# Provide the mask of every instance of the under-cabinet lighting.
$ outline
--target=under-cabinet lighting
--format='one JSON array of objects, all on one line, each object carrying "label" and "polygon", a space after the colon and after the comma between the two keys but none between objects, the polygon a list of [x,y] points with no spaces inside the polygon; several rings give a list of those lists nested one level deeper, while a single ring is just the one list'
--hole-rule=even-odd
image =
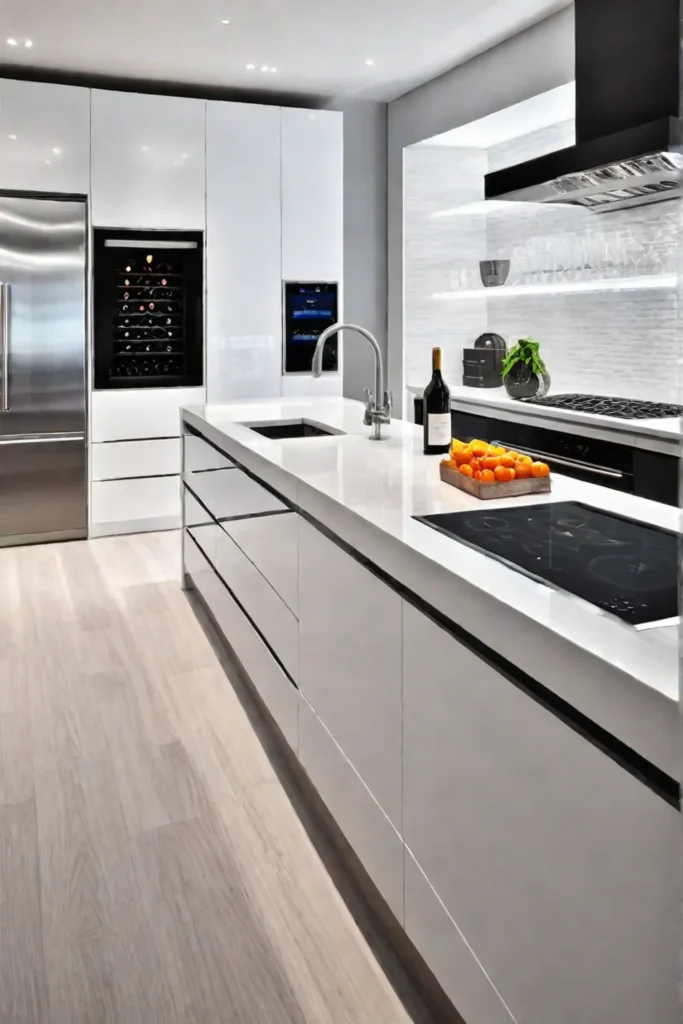
[{"label": "under-cabinet lighting", "polygon": [[479,299],[498,299],[536,295],[543,295],[606,291],[663,289],[677,287],[678,281],[676,273],[636,277],[608,279],[598,279],[591,281],[558,282],[545,284],[513,285],[488,288],[464,289],[433,293],[433,298],[439,300]]}]

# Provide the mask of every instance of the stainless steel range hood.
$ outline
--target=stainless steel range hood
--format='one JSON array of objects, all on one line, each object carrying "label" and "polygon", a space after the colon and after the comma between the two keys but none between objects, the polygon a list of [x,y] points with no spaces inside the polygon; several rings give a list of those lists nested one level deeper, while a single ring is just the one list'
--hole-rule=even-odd
[{"label": "stainless steel range hood", "polygon": [[679,0],[575,0],[576,86],[576,145],[485,176],[486,199],[567,204],[600,213],[676,198],[682,194],[683,132],[679,117],[681,8]]}]

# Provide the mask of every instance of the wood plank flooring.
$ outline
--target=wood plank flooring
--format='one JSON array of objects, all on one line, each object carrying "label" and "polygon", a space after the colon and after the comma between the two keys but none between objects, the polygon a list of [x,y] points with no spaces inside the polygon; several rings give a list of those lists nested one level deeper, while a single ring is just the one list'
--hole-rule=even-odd
[{"label": "wood plank flooring", "polygon": [[180,555],[178,534],[169,533],[0,550],[0,1021],[4,1024],[363,1024],[403,1024],[411,1019],[384,975],[300,823],[235,691],[178,583]]}]

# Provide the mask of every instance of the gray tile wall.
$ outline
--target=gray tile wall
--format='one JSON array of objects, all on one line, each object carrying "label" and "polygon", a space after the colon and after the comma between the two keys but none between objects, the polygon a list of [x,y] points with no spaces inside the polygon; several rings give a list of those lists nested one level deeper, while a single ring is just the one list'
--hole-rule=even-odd
[{"label": "gray tile wall", "polygon": [[422,146],[408,147],[404,152],[404,257],[405,261],[404,354],[404,379],[407,384],[427,385],[431,375],[431,349],[436,345],[443,347],[444,359],[443,371],[446,379],[460,382],[462,375],[462,348],[473,344],[475,338],[486,329],[486,300],[484,296],[459,305],[434,300],[433,293],[447,291],[457,282],[460,268],[474,269],[473,284],[479,279],[478,268],[479,260],[486,258],[486,220],[481,217],[440,217],[444,210],[483,200],[487,153],[483,150]]},{"label": "gray tile wall", "polygon": [[[449,380],[461,383],[461,352],[484,329],[502,334],[510,342],[528,334],[538,339],[556,391],[578,390],[668,401],[680,401],[678,305],[676,287],[590,290],[590,283],[646,277],[677,274],[679,202],[674,201],[600,215],[570,208],[522,204],[439,219],[424,215],[427,208],[456,206],[453,196],[481,197],[476,176],[574,143],[574,122],[566,122],[493,147],[489,150],[457,150],[439,154],[434,146],[407,149],[403,176],[411,197],[405,208],[405,379],[407,384],[423,384],[429,375],[424,353],[434,344],[444,344]],[[508,287],[529,285],[543,290],[540,294],[508,295],[505,288],[485,291],[484,298],[434,299],[435,291],[471,291],[479,286],[478,259],[511,259]],[[451,159],[450,201],[440,175]],[[562,293],[565,282],[587,286],[579,293]]]}]

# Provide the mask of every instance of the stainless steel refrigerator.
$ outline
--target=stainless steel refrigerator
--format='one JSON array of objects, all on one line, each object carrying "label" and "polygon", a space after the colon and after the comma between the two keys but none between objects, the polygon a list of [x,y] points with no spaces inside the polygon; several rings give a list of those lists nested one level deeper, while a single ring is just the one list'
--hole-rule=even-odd
[{"label": "stainless steel refrigerator", "polygon": [[16,197],[0,196],[0,546],[87,536],[86,365],[86,209],[84,201]]}]

